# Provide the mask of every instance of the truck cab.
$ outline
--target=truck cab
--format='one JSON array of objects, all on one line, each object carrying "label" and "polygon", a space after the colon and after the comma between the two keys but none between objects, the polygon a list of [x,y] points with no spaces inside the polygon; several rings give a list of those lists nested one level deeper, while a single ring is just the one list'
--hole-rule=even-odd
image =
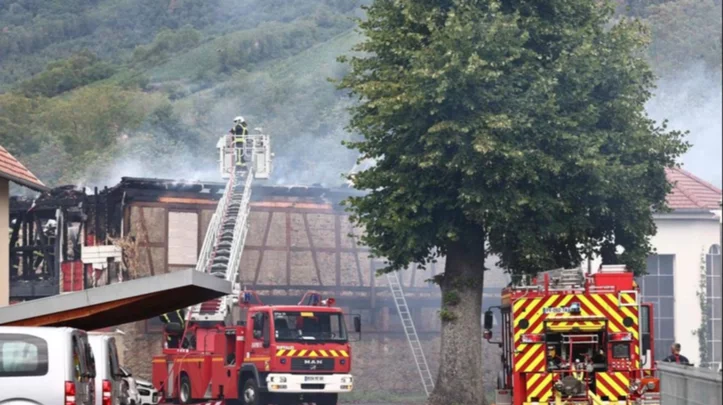
[{"label": "truck cab", "polygon": [[[239,399],[242,403],[252,405],[314,402],[320,405],[337,404],[339,393],[351,392],[353,385],[351,370],[351,347],[344,314],[340,308],[334,306],[333,298],[322,300],[318,293],[307,294],[298,305],[271,306],[262,304],[253,292],[241,292],[233,326],[200,324],[188,324],[182,337],[175,336],[175,341],[182,342],[177,348],[165,347],[163,356],[154,357],[153,378],[155,387],[164,393],[166,399],[177,399],[182,403],[189,403],[196,399]],[[354,334],[360,334],[360,317],[354,317]],[[170,327],[171,335],[179,328]]]}]

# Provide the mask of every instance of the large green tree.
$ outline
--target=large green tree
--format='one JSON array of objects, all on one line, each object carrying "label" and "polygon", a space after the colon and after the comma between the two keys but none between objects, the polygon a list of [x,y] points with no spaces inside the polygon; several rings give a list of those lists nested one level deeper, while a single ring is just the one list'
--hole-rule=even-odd
[{"label": "large green tree", "polygon": [[414,263],[428,263],[440,255],[446,256],[445,272],[435,279],[442,291],[442,326],[440,367],[430,404],[483,404],[481,314],[485,257],[498,255],[502,267],[517,274],[579,264],[588,253],[601,255],[605,263],[623,262],[640,272],[650,248],[649,236],[655,233],[652,210],[663,209],[669,187],[664,172],[687,147],[680,134],[655,125],[643,112],[654,78],[643,56],[647,36],[644,27],[631,20],[611,25],[612,6],[589,0],[375,0],[359,27],[366,38],[347,61],[352,69],[339,85],[359,101],[351,110],[350,128],[361,135],[361,140],[348,144],[366,158],[377,160],[375,166],[354,176],[355,186],[370,192],[347,201],[354,220],[366,228],[365,243],[388,262],[385,271],[396,271]]}]

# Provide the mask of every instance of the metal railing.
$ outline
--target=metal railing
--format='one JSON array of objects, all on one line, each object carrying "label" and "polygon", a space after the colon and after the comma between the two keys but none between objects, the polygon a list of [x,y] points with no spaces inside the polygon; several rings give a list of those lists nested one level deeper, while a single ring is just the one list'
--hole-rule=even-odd
[{"label": "metal railing", "polygon": [[658,372],[660,377],[661,397],[661,405],[715,405],[720,404],[723,399],[723,379],[720,372],[716,371],[689,366],[658,362]]}]

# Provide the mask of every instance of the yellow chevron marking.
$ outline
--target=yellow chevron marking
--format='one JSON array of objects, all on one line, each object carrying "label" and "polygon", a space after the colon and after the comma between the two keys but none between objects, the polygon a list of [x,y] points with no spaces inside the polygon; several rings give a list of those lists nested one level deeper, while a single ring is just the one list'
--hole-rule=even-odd
[{"label": "yellow chevron marking", "polygon": [[533,299],[528,299],[523,298],[516,300],[513,305],[513,312],[516,314],[525,303],[530,303],[527,305],[533,306],[535,302],[539,301],[539,298]]},{"label": "yellow chevron marking", "polygon": [[330,350],[331,355],[334,357],[338,357],[338,355],[336,351],[334,350]]},{"label": "yellow chevron marking", "polygon": [[[593,296],[601,307],[612,317],[616,319],[622,326],[623,323],[623,319],[620,315],[616,308],[612,308],[603,298],[602,296],[594,295]],[[617,302],[617,297],[613,294],[607,294],[605,296],[613,302]]]},{"label": "yellow chevron marking", "polygon": [[[606,373],[598,373],[597,375],[602,377],[610,388],[616,392],[612,395],[608,395],[611,400],[617,400],[618,397],[625,396],[626,394],[624,387],[622,387],[617,383]],[[619,373],[615,373],[617,377],[621,377]],[[621,380],[625,381],[624,379]]]},{"label": "yellow chevron marking", "polygon": [[544,362],[546,357],[545,353],[545,349],[537,355],[527,367],[527,371],[537,371],[540,366],[540,364]]},{"label": "yellow chevron marking", "polygon": [[317,353],[315,353],[317,352],[313,350],[307,355],[310,357],[318,357]]},{"label": "yellow chevron marking", "polygon": [[[553,303],[557,298],[557,296],[550,296],[537,313],[531,314],[527,317],[530,325],[532,325],[536,323],[540,317],[544,315],[542,311],[543,308],[547,307]],[[518,342],[525,330],[519,330],[515,335],[515,341]],[[539,333],[539,328],[540,330],[543,323],[541,323],[538,327],[531,331],[526,331],[529,333]],[[539,303],[540,299],[532,300]]]},{"label": "yellow chevron marking", "polygon": [[328,355],[326,351],[324,350],[319,350],[320,355],[323,357],[328,357]]},{"label": "yellow chevron marking", "polygon": [[[516,364],[516,371],[522,371],[521,366],[528,361],[537,350],[533,347],[531,347],[520,359]],[[544,350],[540,351],[538,352],[541,353],[543,357],[544,355]]]},{"label": "yellow chevron marking", "polygon": [[[597,384],[597,389],[601,392],[603,396],[606,396],[610,399],[617,399],[615,395],[614,395],[609,391],[608,391],[607,387],[605,387],[601,384]],[[600,376],[605,373],[598,373],[597,376]]]},{"label": "yellow chevron marking", "polygon": [[340,350],[341,355],[344,357],[349,357],[349,355],[346,351],[342,350]]},{"label": "yellow chevron marking", "polygon": [[298,357],[301,357],[305,355],[306,354],[308,350],[300,350],[298,353]]},{"label": "yellow chevron marking", "polygon": [[[541,374],[533,374],[527,382],[526,385],[526,391],[529,392],[535,384],[542,376]],[[530,396],[529,394],[526,401],[531,402],[534,395],[530,394]]]},{"label": "yellow chevron marking", "polygon": [[291,357],[298,351],[296,350],[289,350],[287,354],[287,356]]},{"label": "yellow chevron marking", "polygon": [[281,349],[276,352],[276,356],[283,356],[283,355],[286,350],[285,349]]},{"label": "yellow chevron marking", "polygon": [[[563,298],[563,299],[558,305],[558,307],[564,307],[572,300],[573,296],[574,295],[568,295]],[[531,333],[536,334],[541,333],[544,327],[544,322],[540,322],[534,329]],[[547,307],[553,303],[558,297],[557,296],[553,296],[544,304],[543,308]]]},{"label": "yellow chevron marking", "polygon": [[547,401],[550,395],[550,387],[552,379],[552,375],[549,373],[531,394],[530,397],[538,397],[541,402]]},{"label": "yellow chevron marking", "polygon": [[621,293],[621,298],[629,304],[630,303],[634,303],[635,301],[632,296],[632,294],[626,293],[622,294]]}]

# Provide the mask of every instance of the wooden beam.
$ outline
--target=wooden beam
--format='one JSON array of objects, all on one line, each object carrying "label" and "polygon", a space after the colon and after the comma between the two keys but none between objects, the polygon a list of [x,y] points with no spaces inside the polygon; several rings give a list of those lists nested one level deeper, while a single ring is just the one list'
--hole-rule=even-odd
[{"label": "wooden beam", "polygon": [[307,216],[307,213],[303,213],[302,216],[307,237],[310,248],[312,254],[312,258],[316,272],[320,287],[324,285],[322,279],[317,257],[317,253],[314,245]]}]

